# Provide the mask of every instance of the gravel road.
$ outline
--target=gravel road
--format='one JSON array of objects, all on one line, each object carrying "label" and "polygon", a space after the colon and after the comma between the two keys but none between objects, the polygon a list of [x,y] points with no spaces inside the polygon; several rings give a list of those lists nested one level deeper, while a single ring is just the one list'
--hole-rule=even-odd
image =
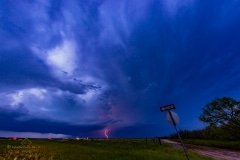
[{"label": "gravel road", "polygon": [[[201,146],[188,144],[184,144],[186,148],[193,151],[206,156],[211,157],[217,160],[240,160],[240,151],[236,151],[224,149],[215,148],[211,147]],[[165,139],[161,139],[161,142],[167,144],[173,145],[173,146],[181,148],[181,144],[177,142],[172,141]]]}]

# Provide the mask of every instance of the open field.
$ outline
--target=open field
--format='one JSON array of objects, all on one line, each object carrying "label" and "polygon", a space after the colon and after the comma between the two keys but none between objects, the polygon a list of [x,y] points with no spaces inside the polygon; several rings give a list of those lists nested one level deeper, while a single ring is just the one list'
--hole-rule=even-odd
[{"label": "open field", "polygon": [[[145,139],[119,139],[97,140],[84,140],[80,141],[72,140],[27,140],[28,141],[18,140],[15,141],[11,140],[0,140],[0,160],[65,160],[93,160],[97,159],[102,160],[107,160],[111,159],[118,160],[118,159],[125,160],[146,160],[150,159],[152,160],[156,159],[167,160],[171,159],[184,160],[186,159],[182,150],[178,148],[176,148],[166,145],[162,145],[158,143],[151,140],[146,141]],[[210,158],[204,157],[192,152],[189,152],[190,159],[199,160],[210,160]]]}]

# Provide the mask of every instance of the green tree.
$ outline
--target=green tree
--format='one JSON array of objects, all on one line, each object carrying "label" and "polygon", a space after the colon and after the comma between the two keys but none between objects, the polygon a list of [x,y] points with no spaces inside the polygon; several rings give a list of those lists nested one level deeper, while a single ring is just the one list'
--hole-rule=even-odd
[{"label": "green tree", "polygon": [[200,120],[211,125],[221,126],[222,125],[232,124],[237,126],[240,127],[240,103],[233,99],[228,97],[225,97],[221,98],[217,98],[211,102],[206,105],[203,109],[203,111],[201,115],[199,117]]}]

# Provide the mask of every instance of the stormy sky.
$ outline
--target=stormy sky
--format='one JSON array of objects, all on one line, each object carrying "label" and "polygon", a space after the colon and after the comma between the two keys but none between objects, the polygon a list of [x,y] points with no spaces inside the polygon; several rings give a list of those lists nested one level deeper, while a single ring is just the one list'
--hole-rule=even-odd
[{"label": "stormy sky", "polygon": [[205,104],[218,97],[228,96],[240,100],[240,18],[240,2],[236,0],[229,1],[225,0],[90,0],[37,0],[33,1],[27,0],[16,1],[2,0],[0,6],[0,136],[55,137],[106,137],[106,135],[110,137],[147,137],[167,135],[174,132],[174,128],[166,122],[165,113],[161,112],[158,107],[173,103],[180,118],[179,129],[202,129],[205,125],[197,119]]}]

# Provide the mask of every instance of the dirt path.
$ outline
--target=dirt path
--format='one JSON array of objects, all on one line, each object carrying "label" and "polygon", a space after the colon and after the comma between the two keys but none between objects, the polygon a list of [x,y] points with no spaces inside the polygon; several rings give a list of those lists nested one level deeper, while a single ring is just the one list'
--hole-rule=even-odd
[{"label": "dirt path", "polygon": [[[210,147],[201,146],[188,144],[185,144],[185,146],[186,148],[198,153],[206,156],[211,157],[217,160],[240,160],[240,151],[235,151],[223,149],[214,148]],[[162,139],[161,142],[167,144],[173,145],[173,146],[181,148],[181,144],[176,142],[165,139]]]}]

